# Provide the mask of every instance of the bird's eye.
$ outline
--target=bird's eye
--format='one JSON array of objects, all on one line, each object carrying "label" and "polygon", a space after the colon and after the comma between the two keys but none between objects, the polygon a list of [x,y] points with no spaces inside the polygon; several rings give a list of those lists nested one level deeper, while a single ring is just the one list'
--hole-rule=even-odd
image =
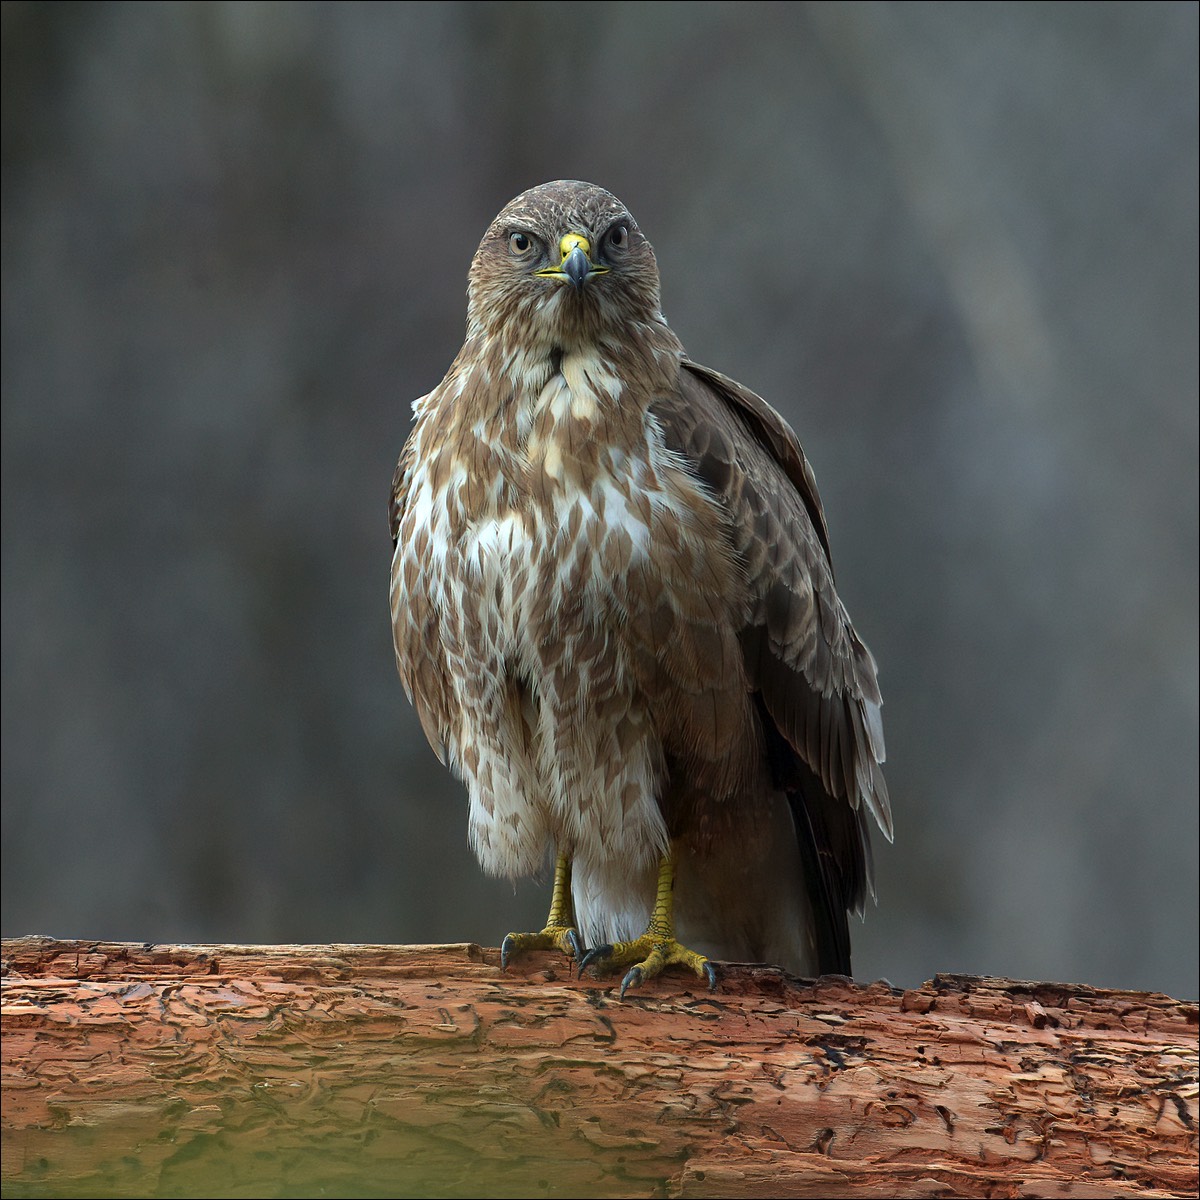
[{"label": "bird's eye", "polygon": [[524,232],[518,231],[510,234],[508,241],[510,252],[516,255],[524,255],[532,249],[533,244],[533,240],[530,235]]},{"label": "bird's eye", "polygon": [[610,228],[605,237],[605,243],[608,248],[618,250],[622,249],[627,245],[629,238],[629,231],[627,225],[619,223]]}]

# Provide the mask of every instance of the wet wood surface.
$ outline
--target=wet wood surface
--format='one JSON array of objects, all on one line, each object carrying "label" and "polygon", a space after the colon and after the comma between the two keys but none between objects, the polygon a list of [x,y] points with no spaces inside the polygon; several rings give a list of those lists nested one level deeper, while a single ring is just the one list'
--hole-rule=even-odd
[{"label": "wet wood surface", "polygon": [[948,975],[909,991],[833,977],[804,982],[765,967],[726,967],[716,994],[689,978],[667,976],[619,1000],[614,980],[577,979],[561,955],[533,954],[501,973],[497,951],[476,946],[150,946],[27,938],[3,943],[3,1194],[7,1196],[800,1196],[1193,1197],[1197,1191],[1197,1006],[1161,995]]}]

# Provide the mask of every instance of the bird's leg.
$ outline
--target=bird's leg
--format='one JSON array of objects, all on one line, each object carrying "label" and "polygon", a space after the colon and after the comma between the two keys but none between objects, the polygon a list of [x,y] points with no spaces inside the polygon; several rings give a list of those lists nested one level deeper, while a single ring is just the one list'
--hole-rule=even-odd
[{"label": "bird's leg", "polygon": [[635,940],[592,948],[579,963],[581,975],[586,966],[594,964],[599,971],[610,971],[628,967],[620,988],[621,998],[630,987],[636,986],[657,975],[670,966],[686,967],[708,982],[710,990],[715,989],[717,980],[716,969],[708,958],[681,945],[675,938],[673,907],[675,868],[673,854],[669,851],[660,859],[654,908],[647,931]]},{"label": "bird's leg", "polygon": [[504,938],[501,947],[501,966],[504,970],[513,956],[535,949],[559,949],[577,962],[584,958],[584,946],[576,930],[571,895],[571,863],[565,855],[559,854],[556,859],[551,905],[545,928],[536,933],[509,933]]}]

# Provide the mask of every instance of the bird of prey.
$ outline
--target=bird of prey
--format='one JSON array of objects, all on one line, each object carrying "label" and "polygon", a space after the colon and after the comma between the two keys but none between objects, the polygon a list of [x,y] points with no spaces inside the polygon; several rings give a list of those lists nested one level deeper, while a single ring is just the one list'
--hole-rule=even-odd
[{"label": "bird of prey", "polygon": [[868,815],[892,837],[876,666],[835,591],[825,519],[811,469],[791,428],[763,399],[731,379],[690,359],[660,311],[659,273],[653,249],[622,202],[598,185],[557,180],[511,200],[487,230],[470,266],[466,341],[440,385],[413,403],[414,424],[395,471],[391,501],[391,615],[399,673],[435,753],[467,784],[470,842],[485,871],[517,878],[555,861],[552,907],[544,930],[505,937],[502,961],[534,948],[556,947],[598,971],[624,971],[621,992],[675,966],[716,982],[712,959],[773,962],[797,974],[851,973],[847,912],[861,911],[873,887]]}]

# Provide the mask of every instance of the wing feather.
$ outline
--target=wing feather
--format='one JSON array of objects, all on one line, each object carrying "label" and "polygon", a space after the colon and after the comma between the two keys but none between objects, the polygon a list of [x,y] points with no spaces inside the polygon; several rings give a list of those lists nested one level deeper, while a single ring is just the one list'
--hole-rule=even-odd
[{"label": "wing feather", "polygon": [[440,648],[440,625],[437,610],[431,602],[424,572],[427,568],[429,530],[418,527],[410,507],[417,445],[411,435],[402,450],[393,478],[389,506],[389,522],[393,548],[391,579],[392,628],[398,671],[406,692],[414,707],[429,744],[444,766],[453,749],[450,688]]},{"label": "wing feather", "polygon": [[[779,768],[780,751],[771,756],[778,777],[804,799],[796,822],[814,838],[820,888],[836,898],[843,920],[846,909],[860,909],[873,886],[866,812],[871,814],[890,841],[892,834],[890,805],[881,767],[885,756],[876,663],[856,633],[835,589],[825,520],[813,473],[791,428],[765,401],[728,377],[684,359],[677,393],[656,399],[652,409],[669,444],[726,510],[733,545],[747,585],[747,609],[739,636],[749,687],[757,693],[764,723],[774,727],[798,762],[790,775]],[[845,948],[848,969],[848,936],[830,928],[822,935],[831,953]]]}]

